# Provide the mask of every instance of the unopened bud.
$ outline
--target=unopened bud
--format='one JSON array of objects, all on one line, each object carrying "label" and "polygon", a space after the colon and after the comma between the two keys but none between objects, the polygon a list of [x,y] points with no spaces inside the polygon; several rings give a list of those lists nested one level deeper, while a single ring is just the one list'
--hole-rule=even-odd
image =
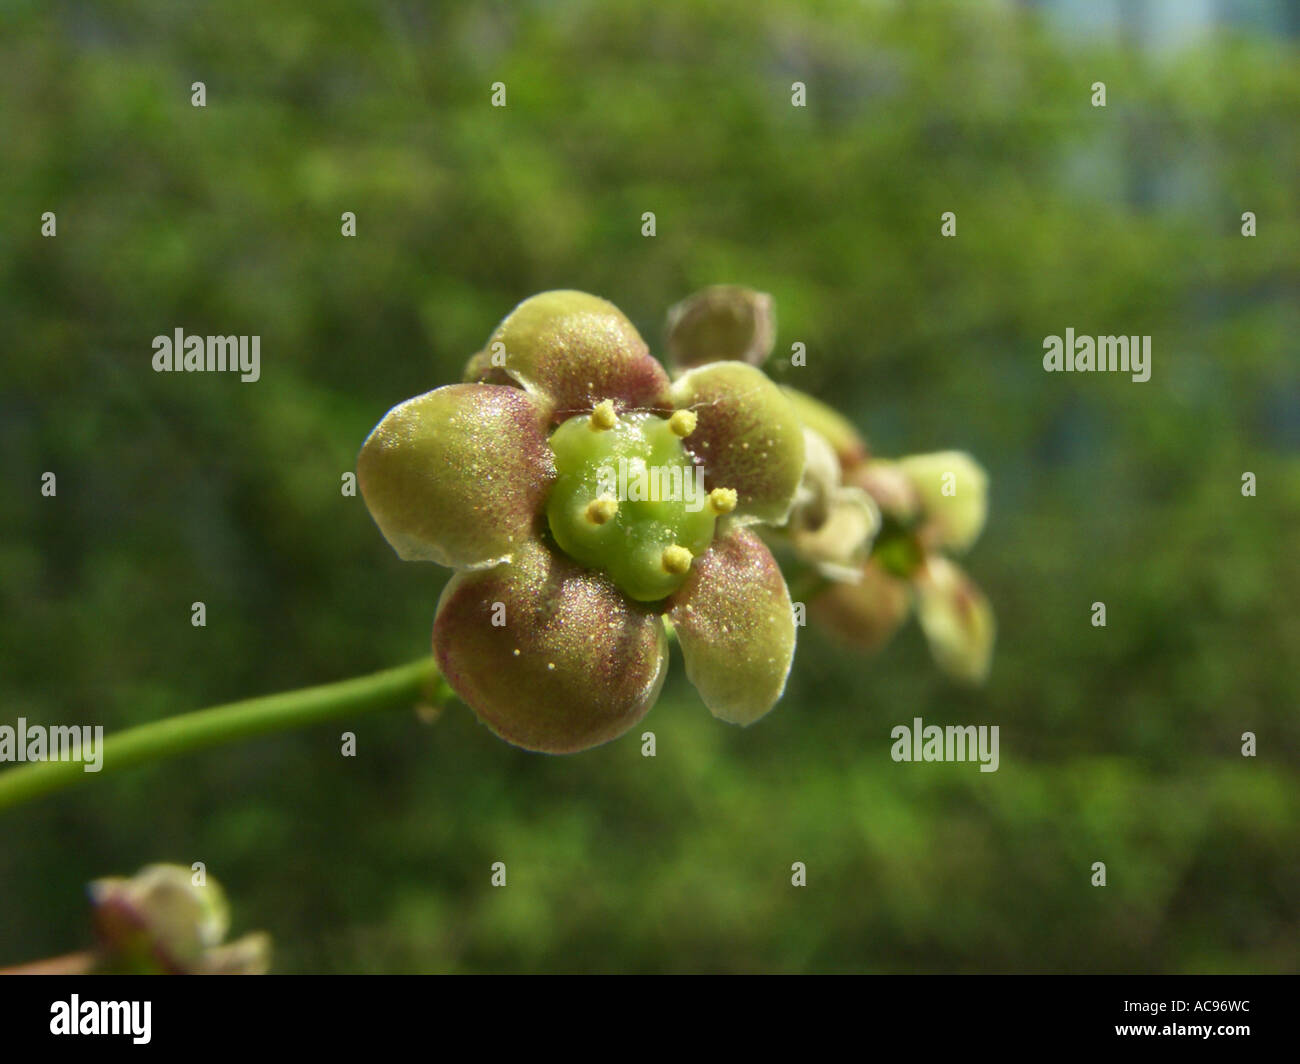
[{"label": "unopened bud", "polygon": [[775,314],[772,296],[739,286],[721,285],[704,289],[672,307],[669,311],[667,345],[670,360],[676,368],[683,369],[718,361],[741,361],[757,366],[764,362],[773,349],[775,338]]}]

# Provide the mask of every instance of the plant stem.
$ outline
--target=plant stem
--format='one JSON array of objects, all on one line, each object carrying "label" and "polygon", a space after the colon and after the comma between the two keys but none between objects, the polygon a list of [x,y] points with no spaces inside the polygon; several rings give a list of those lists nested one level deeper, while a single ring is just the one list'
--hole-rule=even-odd
[{"label": "plant stem", "polygon": [[95,965],[96,955],[89,950],[0,969],[0,976],[9,975],[53,975],[86,974]]},{"label": "plant stem", "polygon": [[451,695],[432,658],[425,659],[365,676],[211,707],[142,725],[103,738],[99,772],[86,772],[82,761],[42,761],[0,773],[0,811],[59,790],[96,779],[105,773],[161,760],[229,742],[391,708],[410,707],[421,701],[445,702]]}]

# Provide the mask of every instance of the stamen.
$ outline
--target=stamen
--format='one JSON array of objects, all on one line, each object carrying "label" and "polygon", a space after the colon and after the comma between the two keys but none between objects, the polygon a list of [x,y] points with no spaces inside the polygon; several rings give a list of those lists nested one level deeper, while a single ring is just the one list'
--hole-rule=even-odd
[{"label": "stamen", "polygon": [[617,422],[617,416],[613,401],[606,399],[595,406],[590,416],[590,424],[593,430],[607,430],[613,427]]},{"label": "stamen", "polygon": [[709,494],[708,499],[710,508],[714,514],[719,516],[727,514],[735,510],[738,502],[738,494],[734,489],[724,488],[715,488]]},{"label": "stamen", "polygon": [[586,519],[595,525],[603,525],[615,516],[618,510],[618,502],[610,496],[603,496],[590,502],[586,508],[585,513]]},{"label": "stamen", "polygon": [[669,419],[669,428],[677,436],[681,438],[687,437],[695,430],[697,423],[697,416],[694,411],[683,409],[674,412]]},{"label": "stamen", "polygon": [[662,561],[663,568],[669,573],[676,575],[680,575],[689,571],[693,556],[689,550],[677,544],[673,544],[663,550]]}]

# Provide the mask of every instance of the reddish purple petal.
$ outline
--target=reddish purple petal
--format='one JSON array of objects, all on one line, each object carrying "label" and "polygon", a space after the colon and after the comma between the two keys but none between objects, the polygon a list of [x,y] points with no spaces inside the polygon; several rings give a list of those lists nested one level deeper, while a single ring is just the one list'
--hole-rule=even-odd
[{"label": "reddish purple petal", "polygon": [[805,457],[804,429],[794,409],[781,390],[756,368],[740,362],[719,362],[688,371],[671,388],[674,406],[693,410],[697,415],[696,428],[683,443],[704,463],[707,488],[723,487],[737,490],[740,500],[735,515],[742,520],[779,524],[787,518],[802,476]]},{"label": "reddish purple petal", "polygon": [[436,658],[449,684],[495,734],[519,747],[547,753],[573,753],[610,741],[634,726],[655,702],[666,673],[667,645],[661,621],[654,613],[631,602],[602,575],[582,569],[535,542],[520,548],[514,560],[494,569],[458,574],[445,589],[434,624],[433,643]]},{"label": "reddish purple petal", "polygon": [[648,353],[648,348],[630,321],[610,302],[578,291],[551,291],[526,299],[500,324],[470,369],[480,375],[498,366],[537,397],[556,423],[574,414],[589,411],[600,401],[611,398],[619,409],[665,408],[669,380],[662,366]]}]

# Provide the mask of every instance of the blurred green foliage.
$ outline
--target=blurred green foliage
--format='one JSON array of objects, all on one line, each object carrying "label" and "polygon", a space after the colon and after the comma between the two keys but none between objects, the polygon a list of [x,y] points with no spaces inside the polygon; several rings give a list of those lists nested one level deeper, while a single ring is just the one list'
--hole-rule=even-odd
[{"label": "blurred green foliage", "polygon": [[[1300,67],[1293,42],[1219,36],[1188,53],[1161,56],[1062,38],[1002,5],[755,3],[546,4],[23,2],[0,13],[0,318],[3,322],[0,717],[125,727],[210,703],[357,674],[424,654],[444,570],[400,563],[340,481],[367,432],[391,404],[450,380],[515,302],[547,287],[585,288],[621,305],[659,352],[667,306],[706,283],[739,282],[774,293],[782,352],[805,342],[809,364],[777,376],[839,405],[886,455],[961,446],[992,473],[992,521],[966,566],[995,602],[1001,636],[988,688],[967,693],[942,681],[913,625],[877,660],[855,659],[805,631],[785,701],[747,731],[712,721],[676,666],[663,700],[647,719],[659,756],[642,759],[638,734],[572,759],[528,755],[495,740],[455,703],[431,726],[401,712],[357,721],[359,757],[341,759],[337,730],[318,729],[123,774],[0,819],[0,961],[17,962],[86,944],[85,882],[161,860],[204,863],[229,888],[236,930],[269,929],[279,971],[730,970],[1296,971],[1298,961],[1300,522],[1300,214]],[[889,728],[912,720],[1001,725],[1001,770],[891,762]],[[262,336],[262,380],[151,372],[151,337],[174,330]],[[1077,332],[1153,335],[1152,380],[1043,373],[1042,337]],[[488,886],[495,860],[508,863],[509,887]],[[1241,211],[1257,212],[1259,236],[1240,236]],[[1259,735],[1259,757],[1239,756],[1245,730]],[[1095,80],[1107,82],[1108,108],[1088,105]],[[190,627],[193,600],[207,602],[207,628]],[[808,888],[789,885],[794,860],[808,864]],[[57,498],[40,497],[43,471],[58,473]],[[957,238],[938,236],[945,210],[957,212]],[[57,212],[58,238],[38,234],[45,210]],[[1090,626],[1092,602],[1107,603],[1109,627]],[[489,106],[492,82],[507,84],[508,107]],[[1109,887],[1088,883],[1096,860],[1107,862]],[[807,83],[808,107],[790,106],[794,80]],[[357,212],[357,238],[339,235],[345,210]],[[1244,470],[1258,474],[1258,497],[1240,495]],[[639,235],[645,210],[656,211],[658,236]]]}]

